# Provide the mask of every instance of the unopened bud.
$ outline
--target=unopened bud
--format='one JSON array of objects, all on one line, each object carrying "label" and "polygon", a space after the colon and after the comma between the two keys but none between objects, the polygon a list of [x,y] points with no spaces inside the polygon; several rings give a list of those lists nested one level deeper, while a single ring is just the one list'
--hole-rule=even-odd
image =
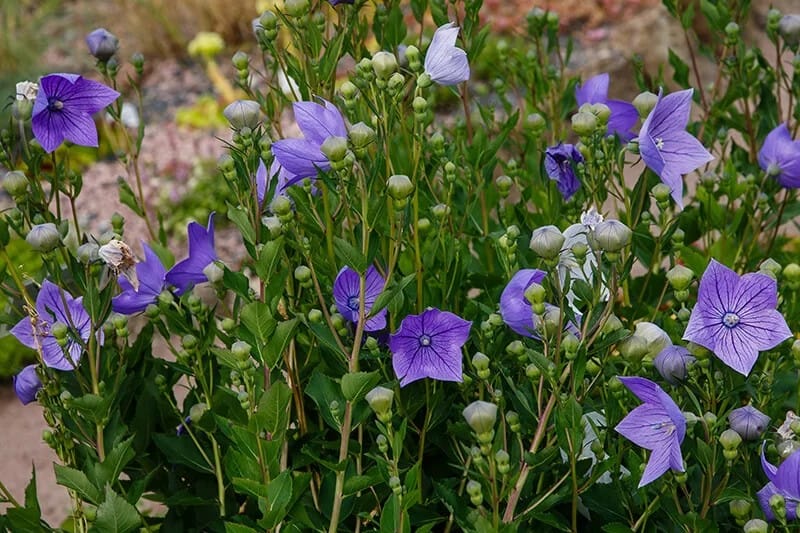
[{"label": "unopened bud", "polygon": [[641,118],[646,118],[655,106],[658,101],[658,96],[646,90],[635,97],[632,103],[637,110]]},{"label": "unopened bud", "polygon": [[606,220],[597,224],[594,233],[594,237],[601,249],[607,252],[614,253],[618,252],[630,243],[632,235],[632,231],[626,225],[619,221],[615,220]]},{"label": "unopened bud", "polygon": [[397,59],[394,54],[384,51],[379,51],[372,56],[372,67],[375,74],[378,79],[388,80],[398,69],[398,64]]},{"label": "unopened bud", "polygon": [[348,136],[354,149],[362,149],[368,146],[374,141],[376,134],[375,130],[362,122],[359,122],[351,127]]},{"label": "unopened bud", "polygon": [[553,259],[558,256],[564,243],[565,238],[561,231],[556,227],[551,225],[540,227],[533,231],[530,243],[530,247],[536,254],[545,259]]},{"label": "unopened bud", "polygon": [[325,156],[333,163],[343,161],[346,157],[348,148],[347,139],[344,137],[334,136],[330,136],[321,145],[320,149]]},{"label": "unopened bud", "polygon": [[401,201],[406,199],[414,192],[414,186],[410,179],[407,175],[398,175],[391,175],[387,181],[387,190],[389,194],[394,200]]},{"label": "unopened bud", "polygon": [[394,391],[385,387],[378,386],[368,392],[365,397],[366,400],[369,405],[376,414],[381,415],[390,412],[393,404]]},{"label": "unopened bud", "polygon": [[223,114],[235,130],[239,130],[246,128],[254,129],[261,122],[261,111],[260,106],[257,102],[250,100],[236,100],[230,104],[223,110]]},{"label": "unopened bud", "polygon": [[3,187],[8,194],[14,198],[18,198],[23,196],[27,193],[28,187],[28,181],[24,173],[17,170],[8,172],[5,175],[2,183]]},{"label": "unopened bud", "polygon": [[751,519],[744,524],[743,529],[743,533],[768,533],[769,527],[767,522],[761,519]]},{"label": "unopened bud", "polygon": [[26,237],[26,242],[36,251],[45,253],[53,250],[61,244],[61,239],[59,231],[54,223],[46,223],[33,226]]},{"label": "unopened bud", "polygon": [[90,54],[100,61],[106,62],[115,54],[119,47],[119,40],[115,35],[103,28],[98,28],[87,35],[85,39]]},{"label": "unopened bud", "polygon": [[497,405],[493,403],[478,400],[465,407],[462,413],[467,422],[476,434],[480,435],[492,432],[496,421],[497,413]]}]

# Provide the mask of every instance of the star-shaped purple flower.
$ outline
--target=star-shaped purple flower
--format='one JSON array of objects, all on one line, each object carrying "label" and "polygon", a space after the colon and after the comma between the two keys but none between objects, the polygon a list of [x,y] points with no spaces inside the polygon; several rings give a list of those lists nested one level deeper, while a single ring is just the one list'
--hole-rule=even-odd
[{"label": "star-shaped purple flower", "polygon": [[272,152],[279,165],[294,177],[287,182],[287,187],[305,178],[317,176],[318,171],[328,171],[331,167],[330,163],[321,150],[322,145],[330,136],[347,137],[347,131],[344,119],[338,109],[332,103],[320,98],[321,104],[314,102],[297,102],[293,104],[296,122],[304,135],[304,139],[283,139],[272,143]]},{"label": "star-shaped purple flower", "polygon": [[791,520],[797,519],[797,506],[800,501],[800,462],[800,451],[795,451],[777,467],[768,462],[764,454],[765,443],[762,447],[761,458],[762,468],[769,481],[757,494],[758,500],[767,520],[774,521],[776,517],[769,503],[770,498],[777,493],[785,498],[786,511],[786,519]]},{"label": "star-shaped purple flower", "polygon": [[455,85],[470,78],[470,70],[466,52],[462,49],[455,46],[460,28],[451,22],[441,26],[437,29],[427,50],[424,62],[424,71],[432,81],[444,86]]},{"label": "star-shaped purple flower", "polygon": [[[339,272],[334,282],[333,289],[333,295],[338,311],[350,322],[357,323],[359,314],[360,277],[356,271],[349,267],[345,266]],[[376,299],[382,292],[385,282],[384,278],[377,271],[373,265],[366,270],[364,299],[365,307],[365,315],[368,315]],[[374,316],[366,321],[364,329],[368,332],[380,331],[386,327],[386,320],[387,310],[383,309]]]},{"label": "star-shaped purple flower", "polygon": [[639,446],[652,451],[650,458],[645,468],[639,487],[645,486],[665,473],[669,469],[680,472],[684,471],[683,461],[680,447],[686,433],[686,420],[679,408],[671,398],[655,383],[643,377],[621,377],[617,378],[636,396],[644,403],[633,410],[615,427],[616,431]]},{"label": "star-shaped purple flower", "polygon": [[160,293],[164,290],[166,283],[166,270],[158,257],[148,245],[142,243],[145,256],[145,260],[136,264],[136,271],[139,282],[138,292],[124,276],[118,276],[118,282],[123,292],[112,299],[112,309],[116,312],[128,315],[143,311],[150,304],[155,303]]},{"label": "star-shaped purple flower", "polygon": [[217,260],[214,242],[214,212],[209,215],[207,229],[196,222],[192,222],[188,225],[189,257],[173,266],[165,275],[166,282],[176,287],[176,294],[181,295],[192,286],[207,281],[204,269],[211,263]]},{"label": "star-shaped purple flower", "polygon": [[[36,316],[34,320],[29,316],[25,317],[11,329],[11,333],[24,345],[40,352],[45,365],[54,369],[67,371],[72,370],[78,365],[83,351],[83,347],[90,337],[92,328],[90,318],[82,304],[82,298],[73,298],[71,294],[45,279],[37,296],[35,307]],[[64,350],[60,347],[51,332],[53,326],[57,321],[68,327],[67,344]],[[70,355],[65,357],[65,350]]]},{"label": "star-shaped purple flower", "polygon": [[760,273],[751,273],[741,276],[713,259],[700,280],[697,305],[693,309],[683,338],[705,347],[710,350],[727,365],[745,376],[749,374],[758,357],[759,351],[771,349],[790,337],[791,333],[782,314],[777,311],[777,285],[775,279]]},{"label": "star-shaped purple flower", "polygon": [[15,393],[24,406],[36,400],[36,396],[38,392],[43,386],[36,372],[36,365],[28,365],[21,370],[13,379]]},{"label": "star-shaped purple flower", "polygon": [[39,82],[39,90],[32,110],[32,132],[46,152],[53,152],[65,139],[78,145],[98,147],[97,131],[92,115],[108,106],[119,97],[119,93],[98,82],[85,79],[79,75],[58,73],[42,77]]},{"label": "star-shaped purple flower", "polygon": [[426,377],[443,381],[462,382],[462,356],[461,349],[468,339],[471,323],[452,313],[433,308],[429,308],[421,314],[404,317],[398,330],[390,336],[389,347],[392,353],[393,368],[402,386]]},{"label": "star-shaped purple flower", "polygon": [[683,190],[682,175],[689,173],[713,159],[712,155],[707,151],[699,141],[685,130],[688,123],[691,108],[693,89],[688,89],[662,97],[663,90],[659,92],[658,101],[644,122],[639,133],[639,151],[646,165],[658,175],[664,183],[670,187],[673,199],[682,210],[683,204],[682,198]]},{"label": "star-shaped purple flower", "polygon": [[631,103],[608,98],[609,74],[603,73],[590,78],[582,85],[577,85],[575,89],[576,99],[579,107],[584,104],[592,104],[599,103],[608,106],[611,112],[607,125],[607,130],[610,135],[617,135],[624,142],[630,141],[635,135],[631,130],[635,125],[639,117],[637,110]]},{"label": "star-shaped purple flower", "polygon": [[758,155],[759,165],[767,174],[776,179],[781,186],[788,188],[800,188],[800,141],[794,141],[785,123],[777,127],[768,134]]},{"label": "star-shaped purple flower", "polygon": [[555,146],[548,147],[545,152],[545,169],[547,174],[550,179],[556,181],[557,188],[565,200],[569,200],[581,186],[575,172],[575,166],[585,161],[579,150],[573,144],[567,144],[561,143]]}]

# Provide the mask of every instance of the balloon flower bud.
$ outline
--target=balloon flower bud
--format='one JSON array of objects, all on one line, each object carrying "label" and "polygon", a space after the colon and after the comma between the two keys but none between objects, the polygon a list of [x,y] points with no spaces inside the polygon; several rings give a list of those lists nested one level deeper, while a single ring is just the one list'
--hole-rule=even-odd
[{"label": "balloon flower bud", "polygon": [[561,231],[555,226],[549,225],[540,227],[533,231],[529,246],[536,254],[545,259],[553,259],[558,256],[564,243],[565,238]]},{"label": "balloon flower bud", "polygon": [[372,56],[372,67],[375,74],[378,79],[387,80],[397,71],[398,67],[397,59],[394,54],[384,51],[379,51]]},{"label": "balloon flower bud", "polygon": [[658,100],[658,96],[648,91],[645,91],[636,96],[632,102],[632,103],[637,110],[641,118],[646,118],[655,106]]},{"label": "balloon flower bud", "polygon": [[344,137],[330,136],[321,145],[320,149],[325,156],[333,163],[343,161],[347,154],[348,148],[347,139]]},{"label": "balloon flower bud", "polygon": [[59,231],[54,223],[45,223],[33,226],[26,237],[26,241],[35,251],[44,252],[49,252],[53,250],[61,244],[61,239]]},{"label": "balloon flower bud", "polygon": [[769,527],[767,522],[761,519],[751,519],[744,524],[743,529],[744,533],[768,533]]},{"label": "balloon flower bud", "polygon": [[256,102],[252,100],[236,100],[230,104],[223,110],[223,114],[233,128],[238,131],[244,128],[254,129],[261,122],[261,112],[260,105]]},{"label": "balloon flower bud", "polygon": [[478,400],[473,402],[464,408],[462,413],[468,424],[479,437],[484,435],[493,433],[494,425],[496,421],[497,413],[497,405],[493,403]]},{"label": "balloon flower bud", "polygon": [[387,182],[387,190],[389,194],[394,200],[399,201],[407,199],[414,191],[414,185],[408,176],[399,174],[390,176]]},{"label": "balloon flower bud", "polygon": [[728,419],[731,429],[739,435],[745,440],[756,440],[765,432],[771,419],[766,415],[750,405],[748,405],[733,410],[728,416]]},{"label": "balloon flower bud", "polygon": [[2,184],[6,192],[14,198],[18,198],[23,196],[27,193],[28,187],[28,181],[25,175],[22,171],[11,171],[6,173],[3,179]]},{"label": "balloon flower bud", "polygon": [[688,374],[688,366],[695,362],[696,358],[692,356],[686,348],[679,346],[668,346],[662,350],[656,357],[653,362],[655,367],[661,376],[670,383],[674,385],[685,380]]},{"label": "balloon flower bud", "polygon": [[115,54],[119,47],[119,40],[115,35],[103,28],[97,28],[86,36],[85,40],[89,50],[90,54],[100,61],[106,62]]},{"label": "balloon flower bud", "polygon": [[597,225],[594,232],[595,241],[603,251],[611,253],[617,253],[630,243],[632,236],[632,231],[626,225],[619,221],[615,220],[605,220]]},{"label": "balloon flower bud", "polygon": [[366,395],[365,398],[369,406],[376,414],[382,422],[388,422],[391,418],[391,412],[393,401],[394,391],[385,387],[379,386],[369,391]]},{"label": "balloon flower bud", "polygon": [[694,272],[690,269],[682,265],[676,265],[667,272],[666,277],[672,288],[677,291],[688,289],[694,277]]}]

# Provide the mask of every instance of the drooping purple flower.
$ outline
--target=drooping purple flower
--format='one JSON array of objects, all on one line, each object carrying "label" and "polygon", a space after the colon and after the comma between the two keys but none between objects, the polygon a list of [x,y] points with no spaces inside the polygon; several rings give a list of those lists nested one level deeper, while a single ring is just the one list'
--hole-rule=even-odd
[{"label": "drooping purple flower", "polygon": [[516,272],[502,292],[500,300],[500,313],[505,323],[517,334],[528,337],[539,338],[535,333],[531,304],[524,296],[525,291],[534,283],[541,284],[547,274],[543,271],[536,269],[523,269]]},{"label": "drooping purple flower", "polygon": [[330,136],[347,137],[347,131],[344,119],[335,105],[321,98],[322,104],[314,102],[297,102],[293,104],[296,122],[304,135],[304,139],[283,139],[272,143],[272,152],[279,165],[294,177],[288,182],[287,186],[309,177],[316,177],[319,171],[328,171],[331,167],[330,163],[321,150],[322,145]]},{"label": "drooping purple flower", "polygon": [[[36,316],[33,320],[30,316],[25,317],[12,328],[11,333],[23,344],[39,352],[45,365],[58,370],[72,371],[79,363],[85,344],[90,337],[92,328],[90,318],[82,304],[82,298],[73,298],[71,294],[45,279],[37,296],[35,307]],[[62,350],[51,332],[53,325],[58,322],[68,327],[67,346]],[[70,355],[65,357],[65,350]]]},{"label": "drooping purple flower", "polygon": [[[358,323],[359,313],[360,278],[358,273],[350,267],[345,266],[339,272],[334,282],[333,289],[333,295],[338,310],[349,322]],[[367,269],[365,276],[365,290],[364,294],[365,316],[369,314],[376,299],[382,292],[385,282],[384,278],[377,271],[373,265]],[[366,321],[364,329],[368,332],[380,331],[386,327],[386,320],[387,310],[383,309],[374,316]]]},{"label": "drooping purple flower", "polygon": [[558,189],[565,200],[569,200],[580,187],[580,183],[576,175],[575,166],[585,161],[579,150],[573,144],[567,144],[561,143],[555,146],[548,147],[545,152],[545,169],[547,174],[550,179],[555,181]]},{"label": "drooping purple flower", "polygon": [[21,370],[17,375],[13,377],[13,382],[15,393],[24,406],[36,400],[36,396],[38,392],[43,386],[36,372],[36,365],[28,365]]},{"label": "drooping purple flower", "polygon": [[35,137],[47,153],[53,152],[65,139],[78,145],[98,147],[97,131],[92,115],[108,106],[119,97],[119,93],[98,82],[85,79],[81,75],[57,73],[42,77],[39,82],[39,90],[33,107],[32,118],[32,130]]},{"label": "drooping purple flower", "polygon": [[679,408],[671,398],[655,383],[643,377],[621,377],[617,378],[636,396],[644,403],[633,410],[615,427],[616,431],[639,446],[652,451],[650,458],[645,468],[639,487],[645,486],[665,473],[669,469],[684,473],[683,461],[680,446],[685,436],[686,420]]},{"label": "drooping purple flower", "polygon": [[[263,161],[260,160],[256,175],[256,186],[259,205],[263,205],[265,196],[269,190],[272,179],[277,180],[273,196],[273,200],[279,196],[287,196],[286,191],[290,186],[298,184],[300,181],[292,174],[284,168],[274,159],[268,172]],[[312,193],[316,188],[312,187]]]},{"label": "drooping purple flower", "polygon": [[575,94],[578,105],[599,103],[608,106],[611,112],[607,125],[607,130],[610,135],[617,135],[624,142],[631,140],[635,135],[631,130],[635,125],[639,117],[636,108],[628,102],[608,98],[609,78],[609,73],[603,73],[588,79],[583,85],[576,85]]},{"label": "drooping purple flower", "polygon": [[392,353],[393,368],[402,386],[426,377],[443,381],[462,382],[462,356],[461,349],[468,339],[471,323],[452,313],[429,307],[422,314],[406,316],[395,333],[390,335],[389,346]]},{"label": "drooping purple flower", "polygon": [[116,52],[119,47],[119,41],[117,37],[104,28],[97,28],[88,34],[85,39],[88,48],[91,55],[101,61],[108,61]]},{"label": "drooping purple flower", "polygon": [[797,519],[797,506],[800,501],[800,457],[800,451],[795,451],[777,467],[768,462],[764,453],[766,443],[762,446],[761,459],[762,468],[769,481],[757,494],[758,500],[767,520],[774,521],[776,517],[769,503],[770,498],[777,493],[784,497],[786,508],[786,519],[791,520]]},{"label": "drooping purple flower", "polygon": [[747,405],[733,410],[729,413],[728,418],[731,429],[735,431],[745,440],[755,440],[761,436],[766,430],[770,421],[769,417],[751,405]]},{"label": "drooping purple flower", "polygon": [[192,222],[188,225],[189,257],[173,266],[165,275],[166,282],[176,287],[176,294],[181,295],[192,286],[207,281],[204,269],[217,259],[214,243],[214,219],[215,213],[212,212],[209,216],[207,228],[205,228],[196,222]]},{"label": "drooping purple flower", "polygon": [[791,333],[782,314],[777,311],[777,285],[775,279],[760,273],[749,273],[741,276],[713,259],[700,280],[697,303],[692,312],[683,338],[705,347],[710,350],[727,365],[745,376],[749,374],[758,357],[759,351],[771,349],[790,337]]},{"label": "drooping purple flower", "polygon": [[800,188],[800,141],[793,141],[785,122],[777,127],[768,134],[758,155],[759,165],[767,174],[776,179],[781,186],[788,188]]},{"label": "drooping purple flower", "polygon": [[166,270],[158,257],[147,244],[142,243],[145,256],[145,260],[137,263],[135,268],[139,284],[137,291],[125,276],[118,276],[118,283],[123,291],[112,299],[112,309],[116,312],[128,315],[143,311],[150,304],[155,303],[160,293],[164,290],[166,283]]},{"label": "drooping purple flower", "polygon": [[699,141],[685,130],[688,123],[691,108],[693,89],[687,89],[662,97],[663,90],[659,92],[658,101],[644,122],[639,133],[639,151],[646,165],[658,175],[664,183],[670,187],[672,196],[678,206],[682,209],[683,205],[682,197],[683,191],[682,175],[687,174],[713,159],[712,155],[707,151]]},{"label": "drooping purple flower", "polygon": [[424,62],[424,71],[434,83],[445,86],[455,85],[470,78],[470,70],[466,52],[462,49],[455,46],[460,28],[451,22],[441,26],[437,29],[427,50]]},{"label": "drooping purple flower", "polygon": [[653,361],[655,367],[659,373],[665,380],[674,385],[685,380],[688,374],[688,366],[696,360],[685,347],[673,345],[670,345],[660,351]]}]

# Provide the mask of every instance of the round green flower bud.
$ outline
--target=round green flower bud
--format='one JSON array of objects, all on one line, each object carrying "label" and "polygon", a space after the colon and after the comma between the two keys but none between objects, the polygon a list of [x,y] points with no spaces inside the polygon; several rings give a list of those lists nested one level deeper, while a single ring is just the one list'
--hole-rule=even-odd
[{"label": "round green flower bud", "polygon": [[181,344],[184,349],[189,350],[194,349],[198,344],[198,339],[194,335],[188,334],[183,336]]},{"label": "round green flower bud", "polygon": [[298,18],[308,13],[310,4],[308,0],[284,0],[284,10],[289,16]]},{"label": "round green flower bud", "polygon": [[89,242],[83,244],[79,246],[76,252],[76,256],[81,263],[86,264],[91,263],[100,259],[99,252],[99,245],[93,242]]},{"label": "round green flower bud", "polygon": [[231,318],[224,318],[220,324],[221,329],[226,333],[231,333],[236,326],[236,321]]},{"label": "round green flower bud", "polygon": [[615,220],[606,220],[596,225],[594,232],[594,236],[595,240],[602,250],[612,253],[617,253],[630,243],[632,236],[632,231],[626,225],[619,221]]},{"label": "round green flower bud", "polygon": [[450,206],[441,203],[436,205],[431,209],[432,213],[436,218],[441,220],[447,216],[450,212]]},{"label": "round green flower bud", "polygon": [[335,136],[329,136],[323,143],[320,148],[323,154],[332,162],[339,162],[343,160],[347,154],[348,147],[346,138]]},{"label": "round green flower bud", "polygon": [[422,97],[418,96],[413,99],[412,104],[413,109],[415,113],[422,114],[428,111],[428,103],[426,99]]},{"label": "round green flower bud", "polygon": [[524,292],[524,296],[527,301],[532,304],[543,304],[545,300],[546,296],[546,292],[545,288],[541,285],[537,283],[532,283]]},{"label": "round green flower bud", "polygon": [[420,53],[419,49],[413,45],[408,45],[405,50],[405,57],[408,62],[409,68],[413,71],[417,71],[421,69]]},{"label": "round green flower bud", "polygon": [[157,305],[151,303],[146,306],[144,312],[145,316],[150,319],[154,319],[158,318],[160,314],[160,310]]},{"label": "round green flower bud", "polygon": [[751,504],[748,500],[740,499],[736,499],[729,502],[729,509],[732,515],[736,518],[742,519],[748,517],[750,513],[751,509]]},{"label": "round green flower bud", "polygon": [[513,179],[505,175],[500,175],[495,180],[495,184],[499,193],[504,197],[508,195],[513,185]]},{"label": "round green flower bud", "polygon": [[619,343],[617,347],[622,356],[628,361],[634,363],[641,361],[648,352],[648,345],[647,340],[640,336],[636,335],[632,335]]},{"label": "round green flower bud", "polygon": [[462,413],[468,424],[476,434],[481,435],[493,432],[493,430],[497,415],[497,405],[492,403],[478,400],[465,407]]},{"label": "round green flower bud", "polygon": [[46,223],[33,226],[26,237],[26,242],[36,251],[45,253],[53,250],[61,244],[61,237],[59,231],[54,223]]},{"label": "round green flower bud", "polygon": [[189,417],[192,423],[198,423],[209,409],[207,403],[197,403],[191,406],[189,413]]},{"label": "round green flower bud", "polygon": [[783,272],[783,276],[787,281],[795,283],[800,281],[800,266],[796,263],[790,263],[784,267]]},{"label": "round green flower bud", "polygon": [[252,348],[247,342],[243,341],[237,341],[232,344],[231,351],[235,357],[241,361],[247,360],[250,356]]},{"label": "round green flower bud", "polygon": [[393,404],[394,391],[385,387],[379,386],[369,391],[366,395],[365,398],[368,404],[376,414],[380,415],[390,412]]},{"label": "round green flower bud", "polygon": [[389,177],[386,184],[388,193],[392,199],[400,201],[404,200],[412,194],[414,190],[414,185],[407,175],[396,174]]},{"label": "round green flower bud", "polygon": [[3,187],[8,194],[14,198],[22,197],[27,193],[28,187],[28,181],[25,175],[22,171],[15,170],[6,173],[2,183]]},{"label": "round green flower bud", "polygon": [[223,110],[223,114],[230,124],[236,130],[241,130],[245,128],[255,129],[261,121],[261,112],[260,105],[256,102],[252,100],[236,100],[230,104]]},{"label": "round green flower bud", "polygon": [[219,265],[217,261],[213,261],[206,266],[202,271],[206,278],[211,284],[215,284],[221,282],[224,276],[224,268]]},{"label": "round green flower bud", "polygon": [[703,414],[703,418],[706,424],[710,427],[716,424],[717,420],[717,416],[713,413],[709,412],[706,412]]},{"label": "round green flower bud", "polygon": [[422,235],[427,234],[430,230],[432,224],[428,218],[420,218],[417,222],[416,226],[416,230]]},{"label": "round green flower bud", "polygon": [[489,368],[490,360],[488,356],[481,352],[477,352],[472,358],[471,361],[473,368],[477,371],[487,370]]},{"label": "round green flower bud", "polygon": [[564,243],[565,238],[561,231],[555,226],[549,225],[540,227],[533,231],[529,246],[536,254],[545,259],[553,259],[558,256]]},{"label": "round green flower bud", "polygon": [[782,269],[781,265],[778,262],[771,258],[767,258],[767,259],[763,261],[759,267],[759,271],[777,280],[781,273]]},{"label": "round green flower bud", "polygon": [[160,305],[166,306],[171,305],[174,301],[174,295],[168,290],[163,290],[158,296],[157,300]]},{"label": "round green flower bud", "polygon": [[544,131],[546,127],[546,122],[544,117],[538,113],[532,113],[526,116],[525,125],[533,134],[537,135]]},{"label": "round green flower bud", "polygon": [[357,86],[353,83],[349,81],[345,81],[340,88],[340,93],[344,100],[352,100],[358,96],[359,90]]},{"label": "round green flower bud", "polygon": [[782,37],[789,48],[796,49],[800,43],[800,14],[789,14],[781,17],[781,18],[778,24],[778,34]]},{"label": "round green flower bud", "polygon": [[597,117],[599,124],[605,125],[607,124],[611,114],[611,110],[606,104],[600,103],[595,103],[591,105],[591,113]]},{"label": "round green flower bud", "polygon": [[378,79],[388,80],[398,69],[398,61],[394,54],[384,51],[379,51],[372,56],[372,67],[375,74]]},{"label": "round green flower bud", "polygon": [[468,495],[472,497],[482,494],[482,489],[481,484],[477,481],[473,480],[469,480],[465,488]]},{"label": "round green flower bud", "polygon": [[652,193],[657,202],[662,203],[668,203],[671,196],[671,188],[667,185],[663,183],[657,183],[651,190]]},{"label": "round green flower bud", "polygon": [[772,495],[769,499],[769,505],[776,517],[780,519],[785,519],[786,515],[786,504],[784,496],[780,492]]},{"label": "round green flower bud", "polygon": [[751,519],[744,524],[743,529],[744,533],[768,533],[769,528],[768,523],[761,519]]},{"label": "round green flower bud", "polygon": [[572,333],[567,333],[562,340],[562,347],[566,353],[576,353],[580,344],[579,339]]},{"label": "round green flower bud", "polygon": [[719,436],[719,441],[723,448],[727,450],[734,450],[738,448],[742,441],[742,437],[737,432],[732,429],[727,429]]},{"label": "round green flower bud", "polygon": [[302,283],[311,280],[311,271],[309,267],[305,265],[301,265],[296,267],[294,271],[294,276],[296,280]]},{"label": "round green flower bud", "polygon": [[533,380],[538,379],[541,375],[541,371],[537,365],[531,363],[526,366],[525,372],[527,377]]},{"label": "round green flower bud", "polygon": [[632,103],[637,110],[641,118],[646,118],[655,106],[658,100],[658,96],[646,90],[635,97]]},{"label": "round green flower bud", "polygon": [[352,126],[348,134],[350,141],[355,149],[362,149],[374,142],[376,135],[375,130],[362,122],[360,122]]},{"label": "round green flower bud", "polygon": [[583,137],[588,136],[595,132],[598,126],[598,119],[593,113],[581,111],[572,116],[572,129],[577,135]]},{"label": "round green flower bud", "polygon": [[290,215],[292,211],[292,204],[290,199],[283,195],[277,195],[273,200],[270,205],[270,210],[274,213],[280,217],[284,217]]},{"label": "round green flower bud", "polygon": [[232,58],[232,63],[234,67],[238,70],[244,70],[248,69],[249,65],[249,55],[242,51],[237,51]]},{"label": "round green flower bud", "polygon": [[519,340],[515,340],[508,344],[506,348],[507,353],[518,357],[525,354],[525,347],[523,343]]},{"label": "round green flower bud", "polygon": [[383,434],[379,434],[376,438],[376,443],[380,452],[384,454],[388,452],[389,447],[388,444],[388,440]]},{"label": "round green flower bud", "polygon": [[666,278],[674,290],[686,290],[690,285],[694,276],[694,272],[690,269],[682,265],[676,265],[666,273]]},{"label": "round green flower bud", "polygon": [[319,324],[323,322],[324,316],[321,310],[317,309],[311,309],[308,313],[308,321],[314,324]]}]

